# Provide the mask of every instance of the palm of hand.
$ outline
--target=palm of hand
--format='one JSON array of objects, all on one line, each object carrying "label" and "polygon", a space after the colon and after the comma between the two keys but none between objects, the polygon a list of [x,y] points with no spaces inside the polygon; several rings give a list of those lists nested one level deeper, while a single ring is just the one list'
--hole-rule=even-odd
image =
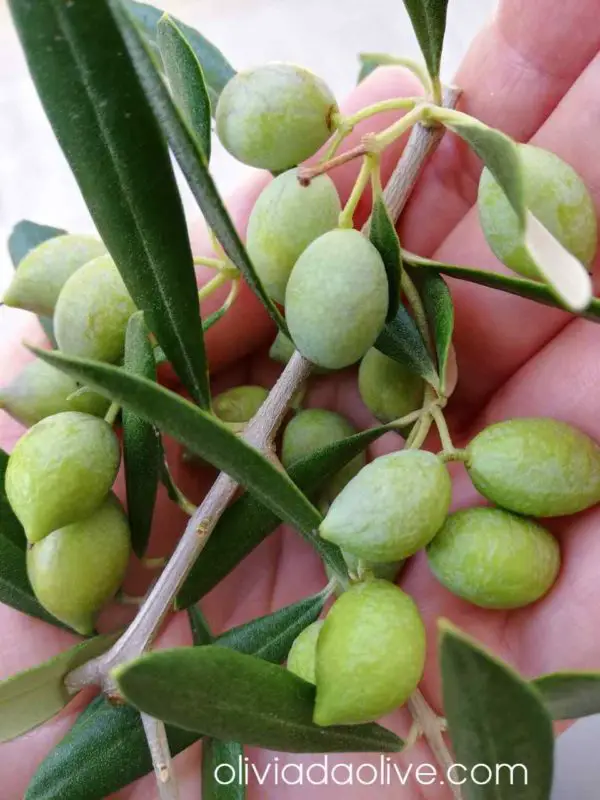
[{"label": "palm of hand", "polygon": [[[548,148],[572,164],[582,176],[600,207],[600,166],[595,149],[599,102],[596,88],[600,79],[600,29],[593,0],[586,0],[568,9],[550,0],[527,3],[505,0],[494,23],[477,39],[457,77],[468,112],[520,139]],[[456,446],[462,446],[485,424],[513,416],[546,415],[569,421],[600,441],[600,426],[593,399],[600,382],[596,353],[600,335],[597,326],[523,300],[464,283],[452,284],[457,320],[455,336],[460,383],[448,411]],[[435,656],[436,618],[445,615],[528,676],[565,668],[599,668],[600,652],[594,634],[598,622],[595,612],[600,596],[594,567],[600,557],[599,508],[570,519],[559,519],[551,526],[561,541],[564,568],[551,594],[532,607],[511,613],[479,610],[452,596],[432,578],[422,553],[411,560],[401,577],[401,586],[415,598],[428,625],[430,654],[422,691],[438,710],[442,704]],[[447,136],[417,186],[399,230],[406,248],[450,262],[500,269],[484,242],[473,205],[479,166],[460,144]],[[216,632],[297,600],[323,586],[323,571],[314,553],[293,531],[283,528],[260,547],[205,600],[204,609]],[[230,315],[208,334],[208,347],[213,367],[223,369],[217,381],[223,385],[272,381],[276,372],[263,353],[238,361],[268,339],[270,329],[256,301],[245,290]],[[0,656],[1,678],[52,656],[72,643],[72,637],[0,605],[3,647]],[[3,746],[0,754],[5,798],[20,798],[34,769],[52,745],[62,737],[89,697],[79,697],[58,717],[27,736]],[[315,381],[307,405],[337,409],[363,428],[372,423],[359,398],[351,373]],[[383,98],[416,92],[405,72],[382,70],[355,91],[348,104],[349,111]],[[198,746],[194,746],[176,760],[182,798],[199,796]],[[410,778],[405,788],[377,787],[378,797],[448,798],[447,785],[420,786]],[[260,185],[256,182],[237,194],[230,208],[242,229]],[[184,525],[162,494],[155,527],[171,531],[170,544]],[[478,498],[463,469],[457,467],[454,488],[455,507],[476,503]],[[168,625],[160,645],[189,644],[188,623],[182,614]],[[16,327],[1,350],[11,372],[19,372],[22,351],[17,344],[24,331]],[[178,479],[196,500],[211,479],[179,465]],[[345,797],[365,797],[365,787],[304,786],[314,800],[343,792]],[[250,788],[250,796],[284,800],[294,787],[269,784]],[[118,797],[145,798],[154,792],[151,775],[121,792]],[[419,744],[397,760],[404,766],[433,760],[425,744]],[[9,449],[19,432],[6,417],[0,418],[0,445]],[[390,433],[373,446],[373,456],[400,447],[401,439]],[[342,196],[348,193],[354,166],[339,169],[336,177]],[[406,712],[399,712],[386,722],[405,735],[409,727]],[[258,770],[265,769],[273,755],[260,751],[248,753]],[[280,754],[279,763],[310,764],[310,757]],[[196,250],[208,247],[205,235],[199,234]],[[399,152],[386,154],[388,173]],[[330,763],[353,760],[342,756],[330,758]],[[376,760],[362,755],[355,762]],[[375,120],[383,127],[385,114]],[[158,553],[162,542],[152,541]]]}]

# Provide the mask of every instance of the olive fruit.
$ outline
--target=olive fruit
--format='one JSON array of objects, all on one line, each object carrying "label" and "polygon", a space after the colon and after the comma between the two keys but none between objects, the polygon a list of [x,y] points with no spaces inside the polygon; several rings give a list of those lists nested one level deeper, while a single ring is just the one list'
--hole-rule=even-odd
[{"label": "olive fruit", "polygon": [[7,386],[0,388],[0,409],[3,409],[15,419],[28,427],[49,416],[65,411],[73,410],[104,417],[110,402],[96,393],[88,390],[73,396],[80,388],[76,381],[59,370],[41,360],[34,360],[26,365],[19,375]]},{"label": "olive fruit", "polygon": [[27,573],[36,597],[46,610],[81,634],[87,635],[93,632],[96,614],[115,594],[123,582],[130,554],[130,533],[126,516],[116,497],[111,492],[99,507],[90,516],[56,530],[34,545],[27,551]]},{"label": "olive fruit", "polygon": [[334,116],[338,110],[335,98],[325,83],[311,71],[293,64],[274,62],[238,73],[227,84],[220,95],[215,114],[217,135],[225,148],[238,160],[252,166],[279,172],[295,166],[313,154],[329,138],[334,128]]},{"label": "olive fruit", "polygon": [[491,425],[476,436],[467,447],[467,467],[473,483],[479,492],[497,505],[522,514],[539,517],[549,517],[569,515],[593,506],[600,501],[600,447],[588,436],[570,425],[550,418],[519,418]]},{"label": "olive fruit", "polygon": [[109,362],[117,362],[123,355],[127,322],[136,309],[116,266],[110,256],[102,256],[84,265],[67,280],[59,296],[54,315],[55,334],[60,350],[67,354]]},{"label": "olive fruit", "polygon": [[324,234],[309,245],[296,262],[287,285],[285,301],[286,317],[292,340],[299,351],[309,360],[320,366],[335,369],[346,367],[360,359],[373,344],[384,326],[388,305],[388,283],[384,265],[379,253],[369,240],[356,230],[338,229]]},{"label": "olive fruit", "polygon": [[536,522],[500,509],[479,507],[461,510],[451,515],[427,548],[429,564],[435,576],[451,592],[482,608],[513,609],[535,602],[552,587],[560,567],[560,551],[556,539],[544,528]]},{"label": "olive fruit", "polygon": [[227,423],[247,423],[256,414],[268,395],[268,390],[261,386],[248,385],[235,387],[220,394],[213,399],[213,410],[217,417]]},{"label": "olive fruit", "polygon": [[[518,147],[522,168],[525,205],[562,245],[587,267],[591,265],[597,246],[597,225],[594,203],[582,179],[574,169],[553,153],[531,145],[521,144]],[[481,223],[487,241],[497,258],[517,273],[532,279],[540,278],[536,264],[529,255],[523,241],[523,234],[516,214],[498,183],[487,168],[482,173],[479,186],[478,205]]]},{"label": "olive fruit", "polygon": [[407,415],[422,407],[424,392],[424,382],[422,378],[409,370],[406,366],[392,359],[372,347],[364,356],[359,367],[358,380],[359,392],[364,403],[373,415],[383,423],[387,423]]},{"label": "olive fruit", "polygon": [[412,599],[391,582],[373,579],[354,585],[335,601],[325,620],[318,637],[316,652],[316,701],[313,718],[318,725],[357,724],[373,721],[403,704],[416,688],[422,676],[425,662],[425,629],[418,611]]},{"label": "olive fruit", "polygon": [[427,451],[406,450],[379,457],[362,469],[347,485],[333,502],[319,529],[320,536],[361,558],[375,562],[398,561],[411,555],[428,544],[445,521],[451,500],[451,481],[446,465],[435,455]]},{"label": "olive fruit", "polygon": [[[279,331],[269,350],[269,357],[273,360],[280,363],[287,364],[295,351],[295,346],[289,337]],[[315,366],[312,370],[313,374],[324,374],[330,372],[327,369]]]},{"label": "olive fruit", "polygon": [[316,651],[317,642],[320,631],[324,623],[324,620],[317,620],[304,629],[295,639],[289,652],[287,660],[287,669],[311,684],[315,684],[315,673]]},{"label": "olive fruit", "polygon": [[340,201],[335,185],[329,176],[321,175],[312,180],[308,186],[303,186],[298,182],[296,170],[290,170],[275,178],[260,194],[249,217],[246,243],[248,252],[256,270],[268,294],[277,302],[284,303],[286,285],[295,262],[310,243],[320,236],[336,227],[341,209]]},{"label": "olive fruit", "polygon": [[31,311],[46,316],[52,316],[60,292],[67,279],[84,264],[106,253],[105,245],[94,236],[84,235],[65,234],[47,240],[30,251],[19,264],[3,300],[6,305]]},{"label": "olive fruit", "polygon": [[[281,462],[287,470],[296,462],[311,455],[319,449],[356,434],[356,429],[342,416],[335,412],[322,409],[307,409],[301,411],[294,416],[285,428],[282,439]],[[328,481],[323,493],[323,500],[332,501],[350,480],[358,473],[365,463],[365,453],[359,453]]]},{"label": "olive fruit", "polygon": [[32,427],[16,444],[9,458],[5,476],[5,491],[13,511],[20,521],[30,542],[37,542],[53,531],[89,516],[102,502],[114,482],[120,462],[120,449],[118,440],[111,427],[104,420],[78,412],[63,412],[42,420]]}]

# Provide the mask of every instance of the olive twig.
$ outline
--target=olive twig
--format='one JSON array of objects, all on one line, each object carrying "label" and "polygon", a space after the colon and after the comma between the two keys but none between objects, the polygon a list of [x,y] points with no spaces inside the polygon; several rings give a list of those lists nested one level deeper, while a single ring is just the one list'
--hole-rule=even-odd
[{"label": "olive twig", "polygon": [[420,296],[410,276],[403,270],[401,278],[401,287],[410,305],[414,315],[415,321],[423,339],[431,354],[433,350],[433,343],[424,307]]},{"label": "olive twig", "polygon": [[201,288],[198,293],[199,300],[202,301],[207,298],[223,285],[230,280],[230,276],[224,271],[220,271]]},{"label": "olive twig", "polygon": [[309,185],[312,179],[327,172],[336,167],[367,154],[368,150],[364,143],[360,144],[339,155],[313,166],[299,166],[297,172],[297,178],[301,185]]},{"label": "olive twig", "polygon": [[155,773],[159,799],[164,800],[178,800],[179,795],[175,772],[173,768],[171,756],[164,723],[142,712],[141,718],[151,754]]},{"label": "olive twig", "polygon": [[378,170],[378,157],[372,154],[368,154],[364,156],[362,165],[355,182],[353,188],[344,208],[339,216],[338,226],[341,228],[353,228],[353,216],[359,201],[370,180],[371,175]]},{"label": "olive twig", "polygon": [[209,257],[194,257],[193,260],[194,265],[198,266],[202,266],[219,271],[223,269],[226,263],[221,259]]},{"label": "olive twig", "polygon": [[121,409],[121,405],[116,402],[112,402],[107,411],[104,418],[105,422],[112,426],[114,423]]},{"label": "olive twig", "polygon": [[443,448],[446,453],[454,453],[456,450],[449,431],[443,412],[439,406],[436,406],[431,409],[432,416],[437,426]]}]

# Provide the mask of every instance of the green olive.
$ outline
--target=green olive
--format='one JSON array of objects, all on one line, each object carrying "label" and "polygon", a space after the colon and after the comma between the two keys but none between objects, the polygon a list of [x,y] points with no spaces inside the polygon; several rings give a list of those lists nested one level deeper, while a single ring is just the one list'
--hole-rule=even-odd
[{"label": "green olive", "polygon": [[52,316],[60,292],[69,277],[84,264],[106,253],[105,245],[94,236],[65,234],[45,241],[29,252],[19,264],[12,281],[3,299],[5,305],[27,310],[46,316]]},{"label": "green olive", "polygon": [[84,265],[68,279],[59,295],[54,317],[55,333],[60,350],[66,354],[108,362],[117,362],[123,355],[127,322],[136,309],[116,266],[109,256],[103,256]]},{"label": "green olive", "polygon": [[[597,247],[597,226],[594,202],[582,179],[574,169],[553,153],[531,145],[518,144],[522,166],[524,197],[526,206],[562,245],[587,267],[591,266]],[[482,173],[479,186],[478,201],[479,214],[485,236],[492,250],[499,260],[518,273],[532,279],[539,279],[540,275],[523,242],[523,236],[517,216],[500,186],[486,167]]]},{"label": "green olive", "polygon": [[500,609],[518,608],[534,602],[547,593],[556,579],[560,566],[560,551],[556,539],[545,529],[535,522],[500,509],[488,508],[470,508],[452,514],[427,548],[428,561],[433,572],[443,585],[456,595],[480,607]]},{"label": "green olive", "polygon": [[99,507],[90,516],[54,531],[27,551],[27,572],[36,597],[45,608],[58,619],[83,635],[87,635],[93,632],[96,615],[115,594],[123,582],[130,555],[130,533],[126,516],[116,497],[111,492]]},{"label": "green olive", "polygon": [[397,362],[372,347],[361,360],[358,377],[359,392],[364,403],[372,414],[384,424],[408,415],[422,407],[424,392],[424,382],[422,378],[409,370],[406,366]]},{"label": "green olive", "polygon": [[341,209],[340,201],[335,185],[329,176],[323,175],[313,179],[308,186],[303,186],[298,182],[296,170],[290,170],[275,178],[260,194],[249,217],[247,232],[247,249],[256,270],[266,290],[273,299],[284,304],[286,286],[294,264],[309,244],[320,236],[336,227]]},{"label": "green olive", "polygon": [[[393,583],[396,581],[405,563],[405,560],[390,562],[371,562],[361,559],[346,551],[342,550],[342,555],[347,566],[350,576],[355,578],[360,574],[361,576],[370,574],[372,577],[389,581]],[[326,563],[325,570],[328,580],[335,578],[335,574]],[[338,596],[343,591],[338,587],[335,591]]]},{"label": "green olive", "polygon": [[426,451],[407,450],[380,457],[365,467],[347,485],[333,502],[318,532],[322,537],[356,556],[372,562],[389,562],[401,560],[415,553],[431,541],[446,519],[451,499],[451,481],[446,466],[436,455]]},{"label": "green olive", "polygon": [[336,600],[325,620],[318,637],[316,652],[316,701],[313,719],[318,725],[359,724],[373,721],[402,705],[417,687],[424,671],[426,642],[424,625],[412,599],[393,584],[386,581],[373,579],[353,586]]},{"label": "green olive", "polygon": [[30,542],[37,542],[53,531],[89,516],[103,501],[115,480],[120,460],[119,442],[111,427],[104,420],[78,412],[64,412],[44,419],[35,425],[18,441],[9,458],[5,478],[6,495],[15,514],[20,521]]},{"label": "green olive", "polygon": [[[281,460],[284,467],[288,469],[296,462],[311,455],[319,449],[344,439],[355,434],[357,430],[341,415],[325,409],[308,409],[299,412],[293,417],[284,430],[282,441]],[[325,503],[331,502],[351,479],[358,473],[365,463],[365,453],[359,453],[323,486],[322,498]]]},{"label": "green olive", "polygon": [[388,305],[388,283],[384,265],[379,253],[369,240],[356,230],[338,229],[323,235],[310,244],[295,264],[286,289],[285,308],[289,330],[295,346],[307,359],[320,366],[332,369],[341,369],[359,360],[373,344],[384,326]]},{"label": "green olive", "polygon": [[215,397],[212,402],[214,413],[223,421],[227,423],[246,423],[252,419],[268,396],[268,390],[261,386],[248,385],[235,387],[224,392]]},{"label": "green olive", "polygon": [[[296,349],[291,339],[280,331],[279,331],[269,350],[269,357],[275,361],[283,364],[287,364]],[[327,369],[315,366],[312,371],[313,374],[325,374],[329,372]]]},{"label": "green olive", "polygon": [[65,411],[73,410],[104,417],[110,402],[93,391],[79,392],[80,388],[75,380],[54,367],[40,360],[34,360],[28,364],[11,383],[0,389],[0,407],[28,428],[46,417]]},{"label": "green olive", "polygon": [[338,110],[335,98],[325,83],[312,72],[293,64],[275,62],[237,73],[221,92],[216,111],[216,132],[222,144],[236,159],[252,166],[279,172],[295,166],[309,157],[329,138],[334,128],[334,115]]},{"label": "green olive", "polygon": [[468,445],[468,471],[475,486],[482,495],[498,505],[521,514],[539,517],[552,517],[572,514],[593,506],[600,501],[600,447],[588,436],[570,425],[550,418],[519,418],[491,425],[476,436]]},{"label": "green olive", "polygon": [[315,675],[316,649],[319,634],[324,622],[323,620],[317,620],[304,629],[295,639],[289,652],[287,660],[287,669],[308,682],[314,684],[316,683]]}]

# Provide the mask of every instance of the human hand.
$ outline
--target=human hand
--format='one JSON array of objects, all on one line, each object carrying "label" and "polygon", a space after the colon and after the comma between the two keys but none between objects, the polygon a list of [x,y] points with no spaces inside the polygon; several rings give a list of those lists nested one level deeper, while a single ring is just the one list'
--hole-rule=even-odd
[{"label": "human hand", "polygon": [[[593,0],[584,0],[568,8],[551,0],[504,0],[494,22],[476,39],[455,81],[464,91],[463,109],[522,141],[530,141],[555,152],[580,172],[600,209],[600,167],[595,146],[600,109],[600,25]],[[458,320],[454,339],[459,367],[459,385],[447,411],[454,440],[460,447],[488,423],[513,416],[548,415],[570,422],[600,441],[600,425],[593,400],[600,378],[596,355],[600,332],[592,323],[570,319],[564,313],[469,284],[452,282]],[[411,560],[399,582],[415,599],[428,625],[430,656],[421,689],[433,707],[442,710],[435,652],[436,618],[446,616],[528,676],[559,669],[599,667],[600,649],[596,642],[598,590],[594,564],[600,555],[598,508],[571,519],[558,519],[551,527],[561,541],[564,568],[549,596],[532,606],[515,612],[483,611],[452,596],[433,579],[422,553]],[[456,138],[448,134],[421,178],[400,225],[401,240],[408,250],[455,263],[502,270],[487,248],[473,207],[480,165]],[[204,611],[216,632],[297,600],[324,585],[323,571],[313,551],[292,531],[284,527],[263,544],[203,602]],[[218,389],[241,383],[272,383],[277,371],[263,353],[273,331],[258,303],[246,288],[231,312],[208,333],[207,346]],[[48,658],[74,643],[71,636],[0,605],[1,641],[0,678]],[[9,800],[22,797],[29,778],[49,749],[62,737],[90,696],[83,692],[58,718],[0,749],[3,794]],[[336,409],[362,428],[372,423],[357,394],[351,370],[314,381],[307,405]],[[414,82],[400,69],[382,69],[354,91],[345,109],[349,112],[387,97],[416,94]],[[160,494],[152,555],[169,551],[184,525],[184,517]],[[21,314],[0,346],[0,363],[8,365],[8,379],[29,358],[19,343],[22,337],[33,339]],[[215,472],[192,469],[179,461],[174,447],[171,456],[177,479],[194,500],[200,499]],[[176,758],[182,798],[198,797],[198,745]],[[447,799],[448,786],[418,786],[413,777],[399,795],[397,785],[377,788],[377,797]],[[242,231],[250,209],[267,177],[260,176],[238,192],[229,207]],[[301,789],[315,800],[336,795],[363,798],[367,791],[361,786],[305,787]],[[462,467],[455,469],[454,499],[456,507],[474,503],[478,498]],[[170,621],[160,641],[160,646],[190,643],[184,614]],[[248,796],[284,800],[295,790],[285,785],[258,786],[254,782]],[[434,761],[426,745],[421,743],[397,759],[404,766]],[[146,798],[155,792],[152,775],[119,793],[122,798]],[[0,445],[9,450],[21,431],[2,414],[0,418]],[[356,171],[352,164],[334,172],[342,198],[346,197]],[[372,456],[400,448],[402,439],[390,433],[373,445]],[[410,725],[405,710],[384,721],[405,736]],[[259,772],[274,758],[269,752],[247,753]],[[376,757],[330,756],[330,764],[375,761]],[[354,133],[355,138],[373,126],[384,127],[392,119],[384,113]],[[279,754],[279,763],[310,764],[311,756]],[[206,233],[197,230],[194,252],[209,253]],[[102,622],[111,627],[124,619],[124,609],[113,609]],[[384,178],[399,155],[400,142],[384,159]],[[133,570],[126,586],[135,593],[143,578]],[[363,219],[368,210],[363,203],[359,211]],[[210,300],[216,305],[224,298],[217,295]]]}]

